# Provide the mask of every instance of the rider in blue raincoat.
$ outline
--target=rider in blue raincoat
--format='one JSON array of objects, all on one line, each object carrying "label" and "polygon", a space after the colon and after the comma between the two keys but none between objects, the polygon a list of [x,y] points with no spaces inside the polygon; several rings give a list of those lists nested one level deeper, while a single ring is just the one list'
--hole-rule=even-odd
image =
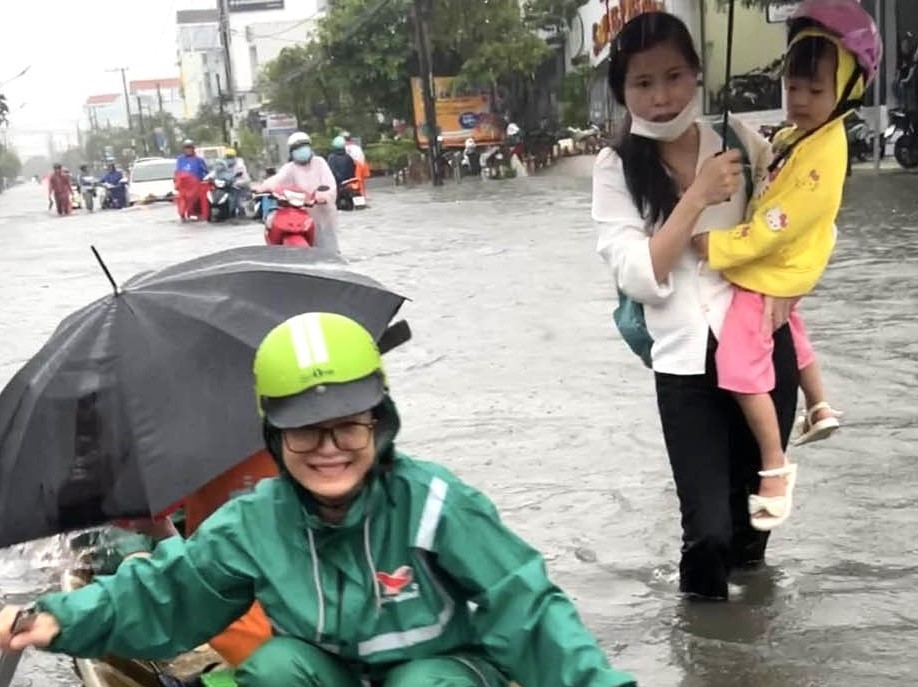
[{"label": "rider in blue raincoat", "polygon": [[183,143],[183,153],[176,158],[176,175],[182,173],[191,174],[199,181],[203,180],[208,173],[207,165],[204,159],[196,154],[195,149],[194,142],[187,138]]},{"label": "rider in blue raincoat", "polygon": [[110,184],[113,188],[108,190],[112,202],[112,206],[116,208],[123,208],[126,204],[126,189],[122,182],[124,178],[123,172],[113,163],[109,165],[108,172],[102,177],[101,182],[104,184]]}]

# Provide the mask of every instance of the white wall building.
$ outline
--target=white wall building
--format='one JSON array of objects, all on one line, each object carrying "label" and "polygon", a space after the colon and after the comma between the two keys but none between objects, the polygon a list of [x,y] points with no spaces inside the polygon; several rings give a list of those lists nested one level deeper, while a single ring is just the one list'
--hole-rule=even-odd
[{"label": "white wall building", "polygon": [[249,68],[253,84],[257,83],[258,75],[267,63],[275,59],[284,48],[299,44],[307,44],[317,29],[317,18],[312,19],[253,23],[248,25],[245,30],[245,40],[247,45],[249,62]]},{"label": "white wall building", "polygon": [[183,118],[193,118],[203,105],[212,104],[216,101],[219,92],[226,89],[225,77],[224,56],[219,37],[219,15],[214,3],[210,8],[178,10],[176,14],[177,44],[177,62],[179,67],[183,102]]},{"label": "white wall building", "polygon": [[127,115],[125,107],[124,97],[122,93],[115,93],[111,94],[101,94],[89,96],[84,105],[84,111],[90,128],[104,128],[117,127],[126,128],[128,124]]},{"label": "white wall building", "polygon": [[318,19],[322,17],[328,6],[328,0],[225,0],[228,4],[229,16],[231,57],[235,90],[242,92],[252,90],[257,76],[257,70],[278,54],[283,47],[307,42]]}]

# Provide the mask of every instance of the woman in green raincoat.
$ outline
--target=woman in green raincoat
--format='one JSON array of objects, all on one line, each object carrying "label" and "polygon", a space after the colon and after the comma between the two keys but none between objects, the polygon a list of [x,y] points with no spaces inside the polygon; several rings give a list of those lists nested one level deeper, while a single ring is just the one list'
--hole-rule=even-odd
[{"label": "woman in green raincoat", "polygon": [[281,478],[263,480],[251,494],[236,497],[217,511],[187,541],[175,536],[158,544],[152,557],[127,560],[112,574],[74,592],[48,594],[38,599],[32,628],[11,637],[10,630],[19,608],[7,605],[0,613],[0,648],[35,646],[80,657],[169,658],[205,642],[247,611],[257,598],[270,619],[275,633],[236,670],[236,682],[244,687],[359,687],[362,681],[390,687],[505,687],[512,679],[525,687],[613,687],[637,684],[630,675],[612,668],[567,596],[547,578],[543,557],[502,524],[491,501],[438,465],[412,459],[393,448],[400,421],[387,387],[379,352],[371,334],[353,320],[331,313],[309,313],[295,317],[271,331],[258,349],[254,363],[255,383],[268,448],[280,465]]}]

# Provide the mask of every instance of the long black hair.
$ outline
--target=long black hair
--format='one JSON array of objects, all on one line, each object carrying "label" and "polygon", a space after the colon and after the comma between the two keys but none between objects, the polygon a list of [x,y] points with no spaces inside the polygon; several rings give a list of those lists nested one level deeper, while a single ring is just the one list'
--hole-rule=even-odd
[{"label": "long black hair", "polygon": [[[644,218],[655,224],[665,219],[672,211],[679,199],[676,185],[664,168],[656,141],[630,133],[631,120],[630,113],[625,119],[622,133],[612,147],[622,160],[627,187],[636,206]],[[691,67],[700,72],[701,62],[687,27],[680,19],[666,12],[647,12],[639,15],[625,24],[613,43],[610,54],[608,81],[612,94],[620,105],[625,105],[625,81],[631,56],[668,42],[681,53]]]}]

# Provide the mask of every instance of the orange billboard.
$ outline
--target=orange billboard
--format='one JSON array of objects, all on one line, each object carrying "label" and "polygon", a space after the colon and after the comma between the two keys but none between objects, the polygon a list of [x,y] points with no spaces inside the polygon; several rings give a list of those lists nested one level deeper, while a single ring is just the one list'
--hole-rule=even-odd
[{"label": "orange billboard", "polygon": [[[502,142],[507,124],[503,118],[492,112],[492,101],[490,93],[487,89],[471,89],[459,90],[454,88],[455,77],[434,77],[435,107],[437,125],[445,147],[462,147],[466,138],[473,138],[478,144],[489,145]],[[422,94],[421,81],[419,77],[411,77],[411,86],[415,123],[415,138],[420,148],[427,148],[429,141],[429,134],[426,125]]]},{"label": "orange billboard", "polygon": [[593,0],[601,9],[601,17],[592,24],[592,47],[591,64],[595,66],[606,58],[611,41],[615,38],[623,26],[632,19],[642,13],[656,11],[665,11],[665,0]]}]

